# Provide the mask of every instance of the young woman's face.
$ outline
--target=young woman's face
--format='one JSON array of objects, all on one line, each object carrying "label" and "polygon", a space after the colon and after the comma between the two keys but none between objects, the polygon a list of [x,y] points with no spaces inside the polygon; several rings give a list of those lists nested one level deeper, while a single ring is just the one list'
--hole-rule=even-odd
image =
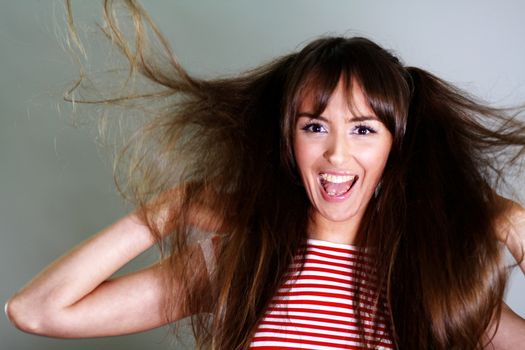
[{"label": "young woman's face", "polygon": [[361,218],[381,178],[392,144],[392,135],[374,113],[367,102],[360,87],[357,83],[352,84],[351,94],[352,106],[348,103],[347,93],[340,82],[331,97],[325,110],[317,118],[313,116],[312,97],[307,95],[301,103],[295,129],[294,152],[297,165],[305,188],[313,207],[312,219],[333,222],[349,222]]}]

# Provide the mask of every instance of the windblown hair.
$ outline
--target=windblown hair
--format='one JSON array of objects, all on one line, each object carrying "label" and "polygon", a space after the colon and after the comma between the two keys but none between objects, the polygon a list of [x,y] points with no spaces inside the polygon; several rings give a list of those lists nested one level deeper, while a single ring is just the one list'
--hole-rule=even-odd
[{"label": "windblown hair", "polygon": [[[448,83],[419,68],[406,67],[392,54],[365,38],[326,37],[313,41],[301,50],[235,77],[216,79],[201,79],[191,76],[181,67],[165,40],[146,13],[132,0],[122,2],[133,23],[130,38],[117,21],[114,1],[105,0],[105,34],[121,51],[129,64],[129,77],[140,77],[156,88],[151,91],[78,102],[113,104],[133,108],[161,103],[157,113],[149,115],[145,124],[137,130],[117,160],[117,183],[122,192],[135,203],[157,237],[171,269],[180,272],[168,289],[184,288],[181,300],[167,300],[167,313],[177,306],[192,315],[198,346],[220,349],[246,349],[266,307],[282,281],[284,273],[305,242],[310,203],[297,175],[292,145],[299,104],[306,93],[313,94],[315,114],[322,114],[340,79],[346,83],[350,103],[352,81],[360,84],[368,103],[393,136],[393,143],[378,194],[371,199],[359,231],[357,245],[374,248],[378,290],[385,293],[396,347],[402,349],[479,349],[491,339],[486,333],[493,318],[498,319],[506,278],[493,222],[500,213],[493,190],[502,176],[503,166],[517,164],[525,149],[525,127],[508,110],[493,108],[478,102]],[[194,227],[201,229],[212,228],[220,237],[217,244],[217,263],[212,274],[196,273],[186,259]],[[68,6],[72,37],[76,39],[71,10]],[[161,50],[149,45],[155,39]]]}]

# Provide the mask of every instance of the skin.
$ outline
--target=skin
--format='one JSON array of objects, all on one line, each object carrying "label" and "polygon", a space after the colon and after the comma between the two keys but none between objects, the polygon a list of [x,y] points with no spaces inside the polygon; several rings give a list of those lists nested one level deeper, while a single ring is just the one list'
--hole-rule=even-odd
[{"label": "skin", "polygon": [[[312,205],[309,235],[313,238],[335,242],[350,244],[354,242],[358,227],[367,205],[381,178],[392,144],[392,135],[375,114],[367,102],[359,84],[353,83],[349,92],[345,88],[342,81],[340,81],[322,114],[318,116],[312,115],[313,105],[311,96],[307,95],[300,106],[294,141],[294,150],[296,161],[304,186]],[[339,175],[354,175],[358,177],[348,196],[342,200],[328,198],[320,180],[320,173]],[[351,105],[349,105],[348,92],[351,96]]]},{"label": "skin", "polygon": [[94,337],[130,333],[150,329],[165,323],[161,316],[163,291],[160,277],[162,273],[160,264],[113,280],[109,277],[126,263],[148,248],[154,243],[148,230],[134,214],[120,220],[81,244],[51,264],[11,298],[6,307],[8,317],[15,326],[28,333],[64,338]]}]

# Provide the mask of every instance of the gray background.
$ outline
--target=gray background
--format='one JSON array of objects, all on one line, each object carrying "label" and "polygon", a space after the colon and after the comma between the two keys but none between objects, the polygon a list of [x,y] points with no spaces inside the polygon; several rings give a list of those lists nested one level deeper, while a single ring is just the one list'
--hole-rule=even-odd
[{"label": "gray background", "polygon": [[[252,67],[273,57],[290,51],[321,34],[355,34],[367,36],[398,52],[407,64],[423,67],[498,105],[507,105],[525,101],[525,26],[523,22],[525,1],[415,1],[288,0],[162,1],[158,0],[145,6],[171,41],[182,62],[191,72],[206,76],[232,73]],[[0,5],[0,299],[5,300],[47,264],[72,246],[107,225],[127,211],[115,192],[110,168],[95,145],[93,134],[84,128],[72,129],[58,111],[63,90],[76,76],[76,69],[69,57],[60,47],[64,34],[62,2],[30,0],[16,2],[4,0]],[[24,334],[11,327],[5,317],[0,317],[0,349],[148,349],[191,348],[191,345],[172,344],[163,329],[135,335],[89,340],[56,340]],[[516,311],[525,317],[525,279],[521,273],[514,272],[506,300]],[[93,24],[100,12],[99,2],[75,1],[77,12],[84,22]],[[152,250],[133,264],[138,267],[156,256]],[[524,198],[522,175],[514,184],[518,195]]]}]

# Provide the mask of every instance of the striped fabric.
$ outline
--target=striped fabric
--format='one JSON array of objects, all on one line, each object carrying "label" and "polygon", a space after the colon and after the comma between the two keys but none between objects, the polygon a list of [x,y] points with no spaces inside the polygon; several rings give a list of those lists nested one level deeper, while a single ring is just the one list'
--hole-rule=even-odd
[{"label": "striped fabric", "polygon": [[[373,276],[372,269],[365,263],[370,257],[364,252],[357,251],[355,246],[308,239],[303,269],[300,272],[301,262],[297,258],[287,272],[286,280],[272,300],[251,342],[250,349],[324,349],[329,350],[352,349],[394,349],[386,314],[382,314],[378,311],[374,320],[374,305]],[[364,342],[356,322],[356,307],[360,307],[364,331]],[[355,291],[359,282],[359,303],[355,302]],[[364,273],[364,283],[360,282],[354,277]],[[357,266],[356,262],[359,256],[363,258]]]}]

